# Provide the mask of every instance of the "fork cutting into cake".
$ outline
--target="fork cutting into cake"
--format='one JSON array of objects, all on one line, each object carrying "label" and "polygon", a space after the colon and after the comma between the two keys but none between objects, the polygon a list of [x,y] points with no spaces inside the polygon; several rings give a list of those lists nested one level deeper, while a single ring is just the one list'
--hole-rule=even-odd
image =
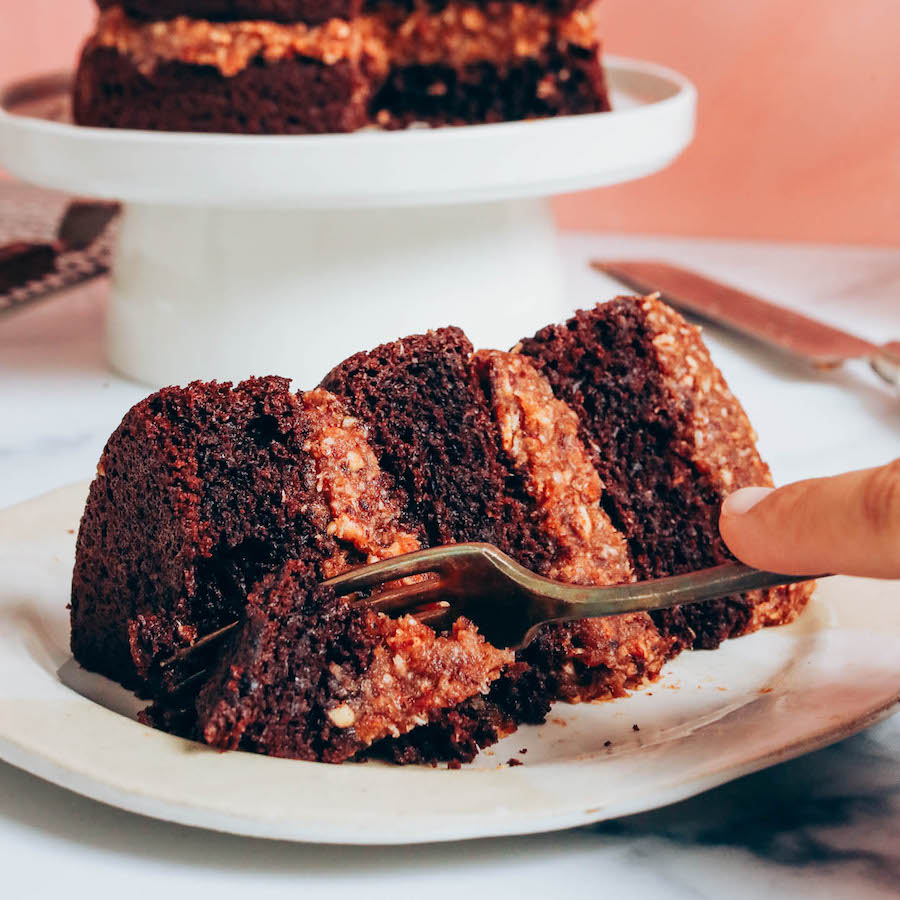
[{"label": "fork cutting into cake", "polygon": [[[554,701],[577,702],[615,698],[650,684],[675,655],[795,619],[813,592],[811,582],[750,572],[736,564],[717,530],[722,499],[740,487],[772,484],[749,421],[712,361],[698,331],[655,297],[620,297],[521,341],[509,352],[474,349],[460,329],[444,328],[362,352],[341,363],[312,391],[294,394],[285,378],[255,378],[237,385],[199,382],[156,392],[131,410],[104,449],[79,532],[71,602],[73,653],[79,662],[152,699],[143,721],[220,747],[331,763],[372,754],[400,762],[463,762],[523,724],[542,722]],[[431,583],[389,587],[370,603],[351,603],[325,580],[337,577],[340,591],[437,568],[445,590],[437,608],[403,616],[379,607],[436,599]],[[605,586],[632,605],[560,612],[568,591],[581,601]],[[525,605],[503,601],[511,583],[531,598]],[[470,603],[467,587],[488,577],[495,583]],[[240,623],[222,640],[204,640],[234,622]]]},{"label": "fork cutting into cake", "polygon": [[[538,576],[489,543],[461,543],[422,550],[356,568],[321,583],[339,596],[376,592],[353,602],[392,616],[412,615],[421,623],[436,629],[447,628],[463,616],[470,620],[490,643],[499,647],[522,651],[536,636],[540,627],[552,623],[659,610],[827,577],[767,572],[735,561],[685,574],[635,583],[597,587],[571,585]],[[163,667],[178,663],[220,641],[241,625],[235,620],[164,660]]]}]

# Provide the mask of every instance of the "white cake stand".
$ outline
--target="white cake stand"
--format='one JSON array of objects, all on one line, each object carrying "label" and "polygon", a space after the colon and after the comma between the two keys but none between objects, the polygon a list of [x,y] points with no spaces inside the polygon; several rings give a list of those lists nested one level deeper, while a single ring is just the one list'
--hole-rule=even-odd
[{"label": "white cake stand", "polygon": [[689,144],[693,134],[697,92],[682,75],[650,63],[606,57],[614,112],[494,125],[298,137],[206,135],[83,128],[59,120],[69,78],[52,75],[9,86],[0,100],[0,166],[26,181],[75,193],[122,200],[125,206],[114,264],[107,329],[108,360],[122,373],[152,385],[185,382],[194,378],[237,379],[252,374],[281,373],[311,387],[342,357],[398,336],[448,324],[463,326],[477,346],[503,346],[568,312],[547,196],[624,182],[664,168]]}]

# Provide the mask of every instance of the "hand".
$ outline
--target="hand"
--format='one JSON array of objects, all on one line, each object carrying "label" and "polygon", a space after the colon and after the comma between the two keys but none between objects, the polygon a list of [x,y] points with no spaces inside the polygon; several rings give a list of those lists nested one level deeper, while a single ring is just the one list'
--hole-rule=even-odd
[{"label": "hand", "polygon": [[734,492],[723,503],[719,526],[725,542],[738,559],[754,567],[787,574],[837,573],[882,578],[900,578],[900,463],[899,459],[883,467],[799,482],[780,488],[749,487]]}]

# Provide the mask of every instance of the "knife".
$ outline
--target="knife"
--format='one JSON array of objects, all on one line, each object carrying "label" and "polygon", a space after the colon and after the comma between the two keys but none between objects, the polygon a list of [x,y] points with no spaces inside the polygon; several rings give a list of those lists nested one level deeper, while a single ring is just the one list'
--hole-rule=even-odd
[{"label": "knife", "polygon": [[591,266],[643,294],[660,293],[671,305],[806,360],[818,368],[834,368],[851,359],[864,359],[885,382],[900,390],[900,341],[878,345],[776,305],[733,287],[714,281],[692,271],[659,261],[592,261]]}]

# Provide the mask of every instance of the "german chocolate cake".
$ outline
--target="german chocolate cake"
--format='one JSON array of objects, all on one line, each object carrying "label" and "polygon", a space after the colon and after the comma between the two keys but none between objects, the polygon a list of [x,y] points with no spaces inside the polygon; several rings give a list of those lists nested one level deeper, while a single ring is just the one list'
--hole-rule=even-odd
[{"label": "german chocolate cake", "polygon": [[[509,352],[475,350],[461,331],[449,327],[362,352],[338,365],[315,390],[295,395],[284,378],[257,378],[238,384],[196,383],[155,393],[129,411],[104,450],[80,528],[71,602],[73,651],[78,661],[153,700],[144,721],[218,747],[332,762],[369,755],[404,762],[464,762],[523,723],[541,723],[554,701],[576,702],[620,697],[656,678],[666,662],[684,650],[714,648],[723,640],[793,619],[811,595],[811,584],[794,585],[652,614],[641,613],[548,626],[518,654],[489,645],[465,619],[439,634],[409,616],[395,620],[336,596],[320,582],[352,567],[431,546],[464,541],[489,541],[540,575],[575,584],[613,584],[690,571],[730,559],[716,527],[721,500],[738,487],[772,483],[748,419],[711,360],[697,330],[654,297],[616,299],[525,339]],[[205,636],[236,620],[240,624],[225,638],[184,654]]]},{"label": "german chocolate cake", "polygon": [[417,122],[433,125],[479,123],[601,111],[609,108],[594,19],[586,6],[589,0],[162,0],[99,0],[101,18],[83,50],[74,88],[74,120],[83,125],[179,131],[284,134],[347,132],[367,127],[401,128]]}]

